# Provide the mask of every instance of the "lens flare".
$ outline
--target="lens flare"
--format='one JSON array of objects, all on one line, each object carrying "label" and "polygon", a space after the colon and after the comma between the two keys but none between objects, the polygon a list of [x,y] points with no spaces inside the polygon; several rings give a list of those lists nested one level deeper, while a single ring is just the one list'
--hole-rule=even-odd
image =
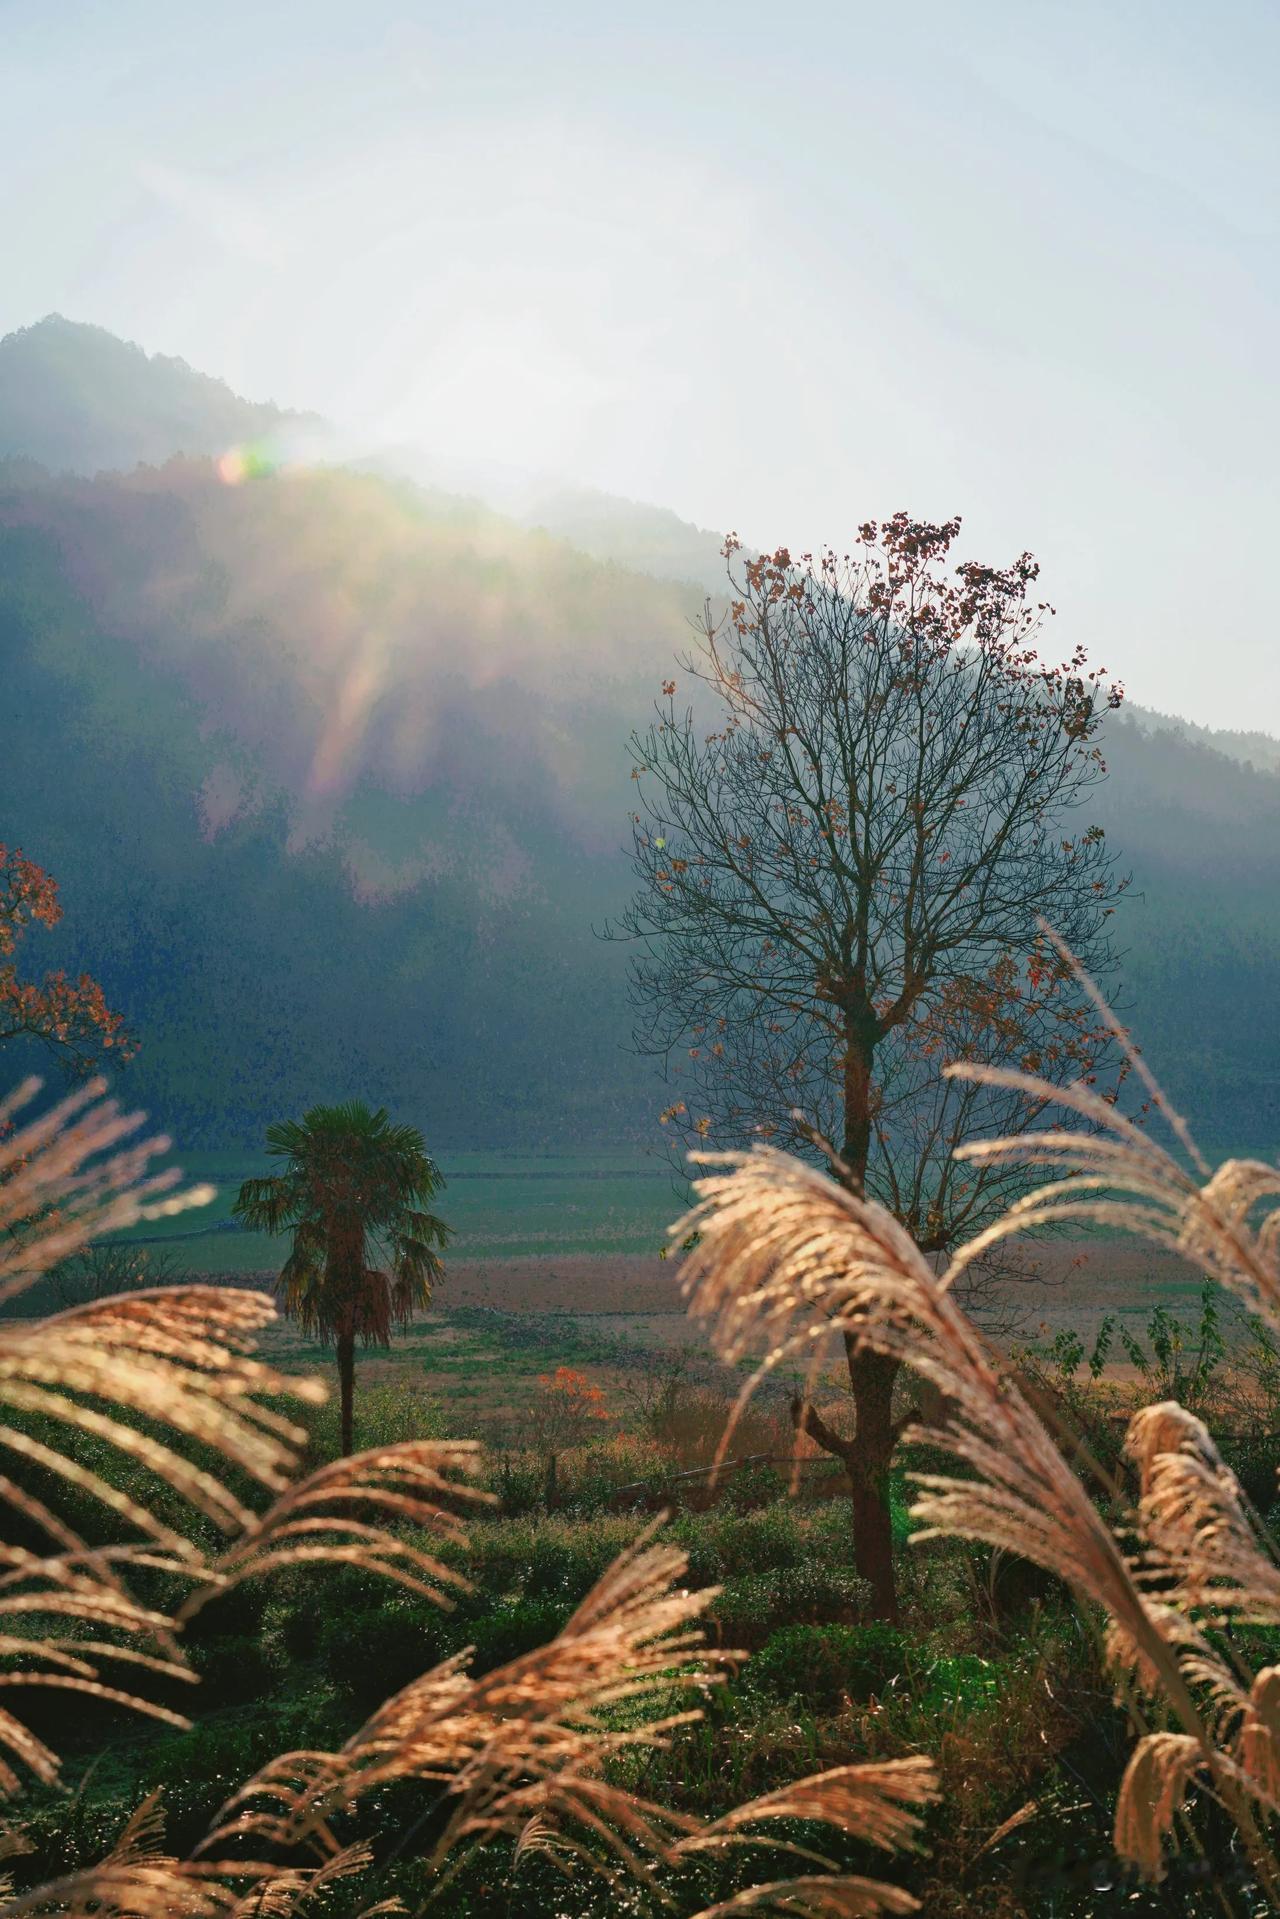
[{"label": "lens flare", "polygon": [[216,462],[216,469],[222,482],[229,486],[239,485],[248,480],[266,477],[277,470],[279,462],[265,445],[260,443],[232,447],[222,454]]}]

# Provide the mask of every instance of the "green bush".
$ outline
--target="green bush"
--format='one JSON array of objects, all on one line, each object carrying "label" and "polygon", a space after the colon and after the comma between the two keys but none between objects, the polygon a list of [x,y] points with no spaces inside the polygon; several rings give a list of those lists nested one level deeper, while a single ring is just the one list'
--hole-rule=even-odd
[{"label": "green bush", "polygon": [[569,1617],[573,1606],[568,1602],[510,1596],[469,1622],[465,1640],[476,1648],[470,1669],[477,1674],[485,1673],[536,1649],[555,1637]]},{"label": "green bush", "polygon": [[724,1642],[749,1648],[759,1646],[779,1628],[794,1625],[850,1624],[866,1611],[870,1595],[867,1583],[845,1568],[811,1561],[729,1579],[711,1607],[711,1614],[719,1624]]},{"label": "green bush", "polygon": [[207,1694],[221,1705],[255,1700],[271,1688],[276,1673],[261,1635],[227,1633],[209,1637],[201,1644],[189,1644],[188,1650]]},{"label": "green bush", "polygon": [[766,1506],[746,1513],[719,1508],[705,1513],[680,1515],[669,1529],[669,1536],[689,1554],[691,1584],[720,1583],[738,1574],[765,1573],[800,1565],[812,1550],[804,1511],[795,1500],[781,1498]]},{"label": "green bush", "polygon": [[[304,1663],[340,1692],[350,1708],[364,1712],[447,1655],[458,1642],[450,1611],[370,1571],[333,1567],[321,1575],[314,1567],[289,1568],[262,1584],[267,1599],[259,1639],[261,1657],[274,1675]],[[417,1542],[434,1551],[438,1542],[413,1533]],[[238,1698],[233,1671],[228,1696]],[[216,1621],[217,1606],[209,1614]]]},{"label": "green bush", "polygon": [[634,1517],[600,1514],[589,1520],[555,1516],[508,1518],[476,1524],[471,1529],[472,1547],[463,1564],[468,1575],[481,1593],[502,1594],[517,1586],[531,1595],[581,1599],[621,1551],[636,1539],[638,1528]]},{"label": "green bush", "polygon": [[967,1712],[994,1702],[1001,1691],[1001,1671],[997,1663],[971,1652],[937,1658],[917,1667],[912,1673],[912,1689],[916,1704],[927,1713],[943,1713],[957,1707]]},{"label": "green bush", "polygon": [[498,1499],[502,1513],[509,1518],[519,1518],[534,1514],[544,1509],[547,1483],[547,1463],[533,1454],[504,1451],[488,1461],[480,1482],[484,1489]]},{"label": "green bush", "polygon": [[[440,1439],[456,1437],[456,1420],[410,1379],[401,1377],[362,1384],[358,1376],[354,1404],[354,1445],[356,1452],[415,1439]],[[338,1457],[340,1447],[340,1409],[335,1392],[322,1406],[303,1409],[300,1418],[308,1433],[308,1469]],[[292,1408],[292,1416],[298,1418],[298,1408]]]},{"label": "green bush", "polygon": [[1277,1468],[1280,1463],[1280,1450],[1275,1439],[1269,1433],[1256,1432],[1223,1441],[1221,1448],[1225,1462],[1235,1474],[1247,1499],[1261,1512],[1269,1514],[1276,1504],[1277,1482]]},{"label": "green bush", "polygon": [[863,1626],[793,1625],[774,1633],[746,1667],[743,1683],[746,1687],[781,1699],[800,1698],[812,1711],[837,1711],[845,1699],[860,1703],[878,1694],[906,1668],[906,1649],[902,1634],[891,1625],[875,1622]]},{"label": "green bush", "polygon": [[318,1662],[326,1677],[352,1700],[359,1711],[366,1712],[445,1658],[467,1635],[459,1636],[452,1615],[422,1596],[392,1585],[364,1608],[353,1608],[326,1618],[317,1641]]}]

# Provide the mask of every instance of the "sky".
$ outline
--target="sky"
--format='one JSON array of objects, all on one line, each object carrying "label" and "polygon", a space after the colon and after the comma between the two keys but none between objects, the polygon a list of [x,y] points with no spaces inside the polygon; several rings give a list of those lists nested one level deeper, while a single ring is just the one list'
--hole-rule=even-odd
[{"label": "sky", "polygon": [[1143,702],[1208,724],[1280,731],[1280,662],[1270,569],[1280,495],[1280,386],[1277,382],[1280,206],[1280,7],[1125,0],[920,0],[908,7],[650,0],[634,9],[576,0],[304,0],[201,0],[0,0],[0,101],[10,189],[0,200],[0,333],[58,311],[187,360],[249,396],[324,412],[368,446],[417,443],[445,467],[529,470],[659,505],[755,545],[846,546],[857,524],[904,507],[919,517],[964,516],[966,551],[995,563],[1032,549],[1057,612],[1052,651],[1080,642]]}]

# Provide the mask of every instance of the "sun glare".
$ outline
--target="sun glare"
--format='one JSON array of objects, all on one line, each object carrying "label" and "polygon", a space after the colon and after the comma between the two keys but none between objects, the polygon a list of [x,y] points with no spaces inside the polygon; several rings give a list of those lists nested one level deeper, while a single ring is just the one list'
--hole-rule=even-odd
[{"label": "sun glare", "polygon": [[228,486],[237,486],[250,479],[263,477],[277,471],[279,463],[265,446],[258,444],[247,444],[230,448],[220,456],[216,463],[216,470],[221,481]]}]

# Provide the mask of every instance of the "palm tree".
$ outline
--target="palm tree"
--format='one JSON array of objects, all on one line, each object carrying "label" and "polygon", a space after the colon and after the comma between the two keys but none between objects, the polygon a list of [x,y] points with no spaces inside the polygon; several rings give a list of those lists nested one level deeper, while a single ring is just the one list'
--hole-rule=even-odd
[{"label": "palm tree", "polygon": [[416,1309],[428,1305],[450,1229],[425,1206],[445,1184],[415,1127],[391,1125],[387,1112],[357,1101],[335,1106],[315,1106],[299,1121],[277,1123],[267,1130],[267,1152],[285,1163],[279,1174],[243,1181],[233,1210],[246,1227],[275,1234],[292,1232],[294,1243],[277,1281],[282,1306],[304,1331],[336,1347],[340,1389],[342,1454],[353,1451],[354,1342],[388,1345],[392,1327],[406,1325]]}]

